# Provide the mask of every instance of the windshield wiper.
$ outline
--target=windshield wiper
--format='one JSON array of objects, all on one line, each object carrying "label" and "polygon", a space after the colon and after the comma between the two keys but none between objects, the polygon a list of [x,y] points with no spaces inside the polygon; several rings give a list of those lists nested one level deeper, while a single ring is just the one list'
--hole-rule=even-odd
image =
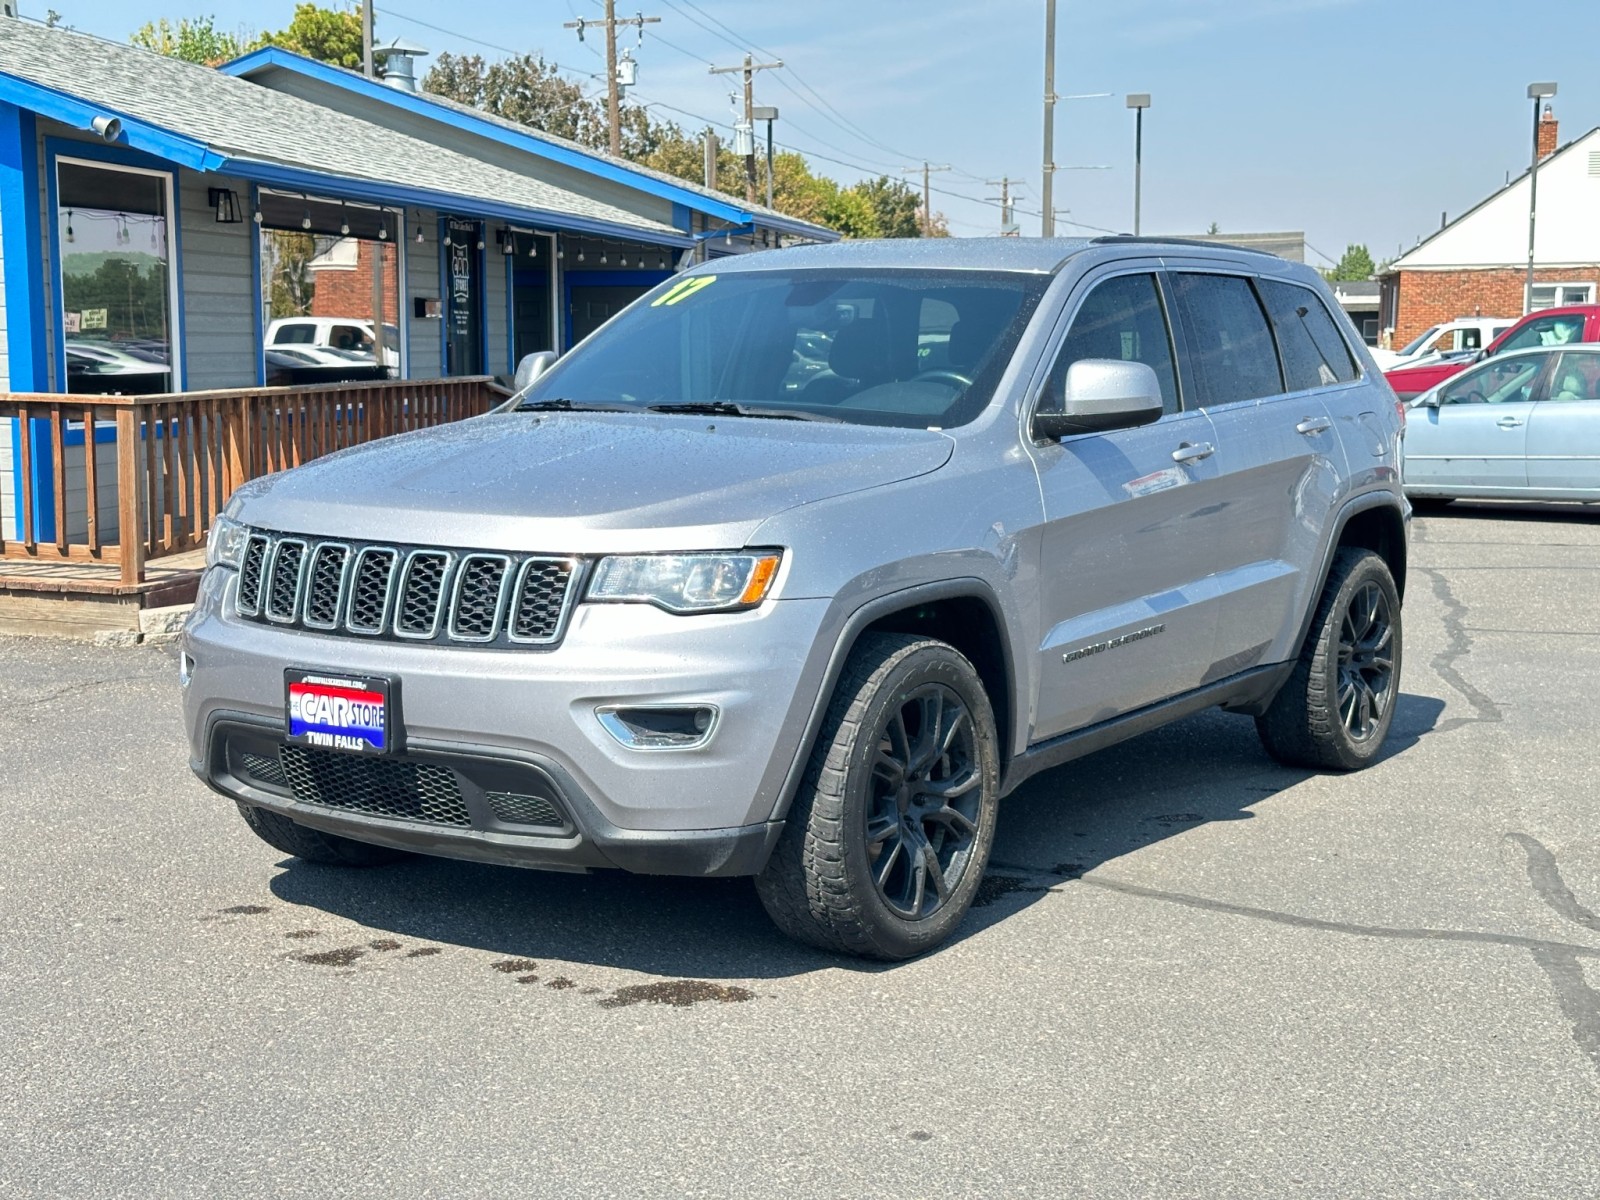
[{"label": "windshield wiper", "polygon": [[675,414],[748,417],[841,423],[842,417],[789,408],[741,404],[729,401],[698,401],[694,402],[679,402],[648,405],[651,411]]},{"label": "windshield wiper", "polygon": [[642,410],[637,406],[581,402],[576,402],[566,398],[553,398],[536,401],[525,401],[518,405],[515,411],[623,412],[637,412]]}]

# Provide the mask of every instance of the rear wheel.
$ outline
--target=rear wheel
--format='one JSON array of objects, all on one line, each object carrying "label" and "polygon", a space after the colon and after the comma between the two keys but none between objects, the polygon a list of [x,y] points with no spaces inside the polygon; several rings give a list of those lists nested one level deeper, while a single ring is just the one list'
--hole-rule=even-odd
[{"label": "rear wheel", "polygon": [[786,934],[820,948],[887,960],[907,959],[943,943],[962,920],[981,882],[993,837],[998,797],[998,741],[990,702],[975,669],[947,643],[906,635],[870,635],[855,648],[842,675],[778,846],[755,886],[767,911]]},{"label": "rear wheel", "polygon": [[1401,606],[1394,580],[1384,560],[1373,551],[1348,547],[1337,551],[1311,627],[1292,675],[1256,725],[1264,746],[1273,757],[1288,765],[1349,770],[1362,768],[1377,758],[1390,726],[1398,696],[1401,662]]},{"label": "rear wheel", "polygon": [[238,808],[245,822],[258,837],[279,851],[317,864],[361,867],[384,865],[410,857],[407,851],[368,844],[306,827],[272,811],[240,802]]}]

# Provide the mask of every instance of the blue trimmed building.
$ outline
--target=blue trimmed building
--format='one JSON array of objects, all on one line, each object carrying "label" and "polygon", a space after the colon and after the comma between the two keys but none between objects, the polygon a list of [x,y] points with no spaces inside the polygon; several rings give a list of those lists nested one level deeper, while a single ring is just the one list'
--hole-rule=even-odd
[{"label": "blue trimmed building", "polygon": [[[398,89],[270,47],[215,70],[67,30],[0,16],[0,392],[113,393],[190,391],[357,378],[508,374],[524,352],[566,348],[606,316],[695,257],[837,238],[833,232],[438,98]],[[13,523],[18,428],[0,421],[0,508]],[[370,298],[351,312],[319,313],[308,301],[317,292]],[[50,536],[54,513],[36,514],[37,534]]]}]

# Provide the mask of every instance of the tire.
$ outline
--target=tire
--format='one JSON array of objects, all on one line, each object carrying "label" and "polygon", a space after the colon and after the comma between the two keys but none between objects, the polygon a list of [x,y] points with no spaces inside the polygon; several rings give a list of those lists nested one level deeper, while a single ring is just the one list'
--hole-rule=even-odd
[{"label": "tire", "polygon": [[846,662],[779,841],[755,888],[778,928],[795,939],[826,950],[889,961],[912,958],[945,942],[963,918],[979,888],[993,840],[999,789],[999,747],[992,707],[977,673],[966,658],[946,643],[912,635],[864,636]]},{"label": "tire", "polygon": [[275,849],[312,863],[354,867],[380,866],[411,857],[407,851],[374,845],[323,832],[298,824],[275,812],[240,802],[238,808],[245,822],[256,835]]},{"label": "tire", "polygon": [[1402,665],[1401,607],[1397,590],[1386,562],[1373,551],[1346,547],[1336,552],[1309,632],[1291,676],[1255,725],[1267,753],[1285,765],[1322,769],[1355,770],[1369,765],[1379,754],[1393,718]]}]

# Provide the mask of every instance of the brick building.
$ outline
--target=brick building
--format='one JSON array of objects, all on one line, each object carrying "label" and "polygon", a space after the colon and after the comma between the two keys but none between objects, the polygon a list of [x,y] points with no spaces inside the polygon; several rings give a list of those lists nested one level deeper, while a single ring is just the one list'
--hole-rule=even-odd
[{"label": "brick building", "polygon": [[[1463,317],[1517,317],[1525,311],[1530,179],[1526,172],[1396,260],[1380,278],[1382,286],[1380,320],[1393,346],[1402,346],[1437,323]],[[1547,105],[1538,128],[1540,158],[1534,282],[1531,309],[1595,301],[1600,278],[1600,127],[1558,148],[1558,122]]]}]

